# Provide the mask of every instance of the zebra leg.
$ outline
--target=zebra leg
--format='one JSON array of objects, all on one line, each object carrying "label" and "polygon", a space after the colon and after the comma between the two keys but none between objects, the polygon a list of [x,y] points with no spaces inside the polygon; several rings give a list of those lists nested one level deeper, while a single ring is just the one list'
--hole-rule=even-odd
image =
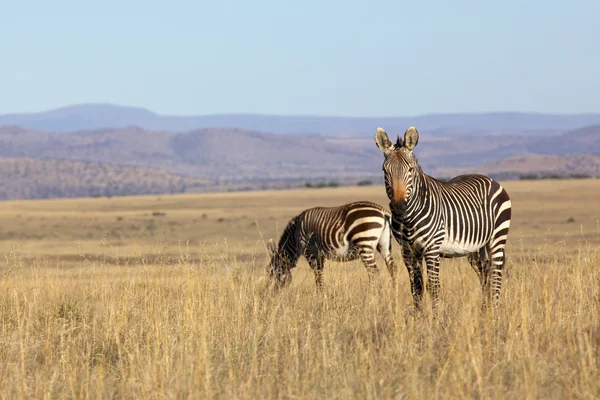
[{"label": "zebra leg", "polygon": [[492,301],[495,309],[497,309],[501,290],[506,255],[505,254],[505,248],[511,221],[511,202],[507,193],[502,188],[502,192],[497,196],[498,206],[494,223],[494,229],[491,240],[489,244],[489,258],[491,262],[490,287]]},{"label": "zebra leg", "polygon": [[323,269],[323,263],[321,263],[317,261],[315,261],[314,265],[310,265],[314,272],[317,292],[317,293],[321,293],[323,289],[323,275],[322,277]]},{"label": "zebra leg", "polygon": [[483,295],[483,300],[481,309],[484,313],[488,306],[490,296],[491,292],[490,288],[491,268],[491,261],[489,255],[489,250],[487,245],[480,250],[479,254],[478,265],[480,281]]},{"label": "zebra leg", "polygon": [[487,245],[478,251],[468,255],[468,259],[470,264],[473,269],[477,274],[480,281],[481,288],[484,295],[485,296],[489,294],[490,261],[487,250]]},{"label": "zebra leg", "polygon": [[473,270],[477,273],[481,281],[480,271],[481,273],[479,261],[478,254],[479,253],[475,252],[467,255],[467,258],[470,265]]},{"label": "zebra leg", "polygon": [[392,256],[392,250],[391,229],[386,230],[383,232],[377,245],[377,251],[381,254],[384,259],[387,268],[392,280],[392,282],[395,286],[396,279],[395,281],[396,275],[397,267]]},{"label": "zebra leg", "polygon": [[380,245],[378,245],[378,250],[384,259],[387,268],[392,280],[392,282],[395,286],[396,279],[396,275],[397,267],[391,253],[391,249],[386,248]]},{"label": "zebra leg", "polygon": [[369,278],[369,284],[373,284],[374,277],[378,276],[378,270],[375,259],[374,250],[372,247],[365,246],[360,248],[359,253],[361,260],[365,266],[367,270]]},{"label": "zebra leg", "polygon": [[422,255],[411,248],[406,244],[402,243],[403,259],[408,272],[411,289],[411,293],[413,297],[414,305],[417,310],[421,310],[421,305],[423,289],[423,281],[421,269],[422,259]]},{"label": "zebra leg", "polygon": [[483,299],[481,309],[482,313],[486,311],[488,307],[491,293],[491,289],[490,285],[491,279],[491,260],[487,259],[479,260],[480,276],[480,281],[483,295]]},{"label": "zebra leg", "polygon": [[323,282],[323,278],[322,276],[324,264],[324,254],[321,250],[320,247],[312,237],[305,246],[304,255],[315,276],[315,280],[317,293],[322,292]]},{"label": "zebra leg", "polygon": [[324,259],[318,254],[311,253],[305,256],[315,276],[315,280],[317,293],[322,292],[323,284],[323,277]]},{"label": "zebra leg", "polygon": [[385,262],[390,275],[392,280],[392,284],[395,285],[396,281],[396,276],[397,266],[391,254],[387,254],[385,257]]},{"label": "zebra leg", "polygon": [[435,251],[429,253],[425,255],[425,259],[427,268],[427,289],[431,297],[434,311],[437,310],[439,301],[439,292],[440,288],[439,277],[439,271],[440,257],[439,252]]},{"label": "zebra leg", "polygon": [[489,281],[491,299],[495,310],[498,308],[499,298],[501,291],[504,269],[505,259],[505,240],[499,240],[491,250],[491,266],[490,283]]}]

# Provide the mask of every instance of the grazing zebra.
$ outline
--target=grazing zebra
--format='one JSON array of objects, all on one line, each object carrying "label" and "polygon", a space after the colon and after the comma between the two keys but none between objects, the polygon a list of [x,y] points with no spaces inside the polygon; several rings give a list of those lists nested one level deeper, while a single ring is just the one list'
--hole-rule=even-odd
[{"label": "grazing zebra", "polygon": [[281,235],[278,246],[271,238],[268,242],[268,248],[271,256],[269,267],[270,275],[275,278],[279,288],[291,282],[291,268],[295,267],[300,256],[305,257],[314,273],[318,292],[322,289],[322,273],[325,260],[348,261],[360,258],[369,273],[369,280],[378,272],[374,255],[375,249],[382,255],[393,281],[395,281],[396,266],[391,255],[392,250],[391,213],[379,204],[365,201],[358,201],[334,207],[316,207],[307,209],[291,219]]},{"label": "grazing zebra", "polygon": [[386,191],[392,213],[392,229],[394,236],[402,247],[403,259],[408,271],[414,302],[419,309],[423,291],[421,265],[424,257],[427,269],[427,289],[432,297],[434,310],[438,302],[440,257],[451,258],[467,256],[472,267],[478,274],[484,295],[484,309],[490,296],[496,309],[501,290],[503,270],[505,262],[505,247],[511,219],[511,201],[506,191],[499,183],[488,177],[476,174],[458,176],[447,182],[442,182],[424,173],[412,152],[418,142],[419,136],[416,127],[409,127],[404,134],[403,142],[398,138],[394,146],[384,130],[378,127],[375,142],[384,155],[383,167]]}]

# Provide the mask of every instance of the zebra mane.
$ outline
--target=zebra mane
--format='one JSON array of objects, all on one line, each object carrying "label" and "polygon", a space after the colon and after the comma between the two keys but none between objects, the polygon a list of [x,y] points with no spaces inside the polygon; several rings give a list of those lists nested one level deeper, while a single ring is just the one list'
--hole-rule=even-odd
[{"label": "zebra mane", "polygon": [[415,157],[413,153],[413,155],[416,167],[422,172],[423,172],[423,171],[419,162],[416,156]]},{"label": "zebra mane", "polygon": [[410,153],[412,156],[414,160],[414,163],[416,167],[420,172],[424,174],[424,172],[421,167],[417,158],[414,154],[415,153]]},{"label": "zebra mane", "polygon": [[421,175],[425,177],[425,179],[429,179],[430,181],[432,180],[444,184],[444,182],[440,182],[440,180],[431,175],[430,175],[424,171],[423,170],[416,157],[414,157],[415,163],[416,168]]}]

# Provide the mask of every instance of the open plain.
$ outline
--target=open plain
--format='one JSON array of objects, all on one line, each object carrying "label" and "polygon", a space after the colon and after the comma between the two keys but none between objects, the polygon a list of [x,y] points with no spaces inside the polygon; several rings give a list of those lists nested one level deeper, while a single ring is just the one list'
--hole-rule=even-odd
[{"label": "open plain", "polygon": [[508,269],[497,315],[480,313],[481,292],[477,278],[465,259],[441,260],[441,306],[439,318],[433,319],[428,306],[422,314],[412,313],[408,279],[396,242],[393,253],[399,268],[398,283],[393,287],[381,258],[379,283],[369,288],[366,271],[360,262],[326,263],[324,275],[325,294],[317,297],[311,272],[303,259],[294,271],[292,286],[276,296],[265,288],[267,257],[265,243],[270,238],[276,239],[290,217],[310,206],[340,204],[355,200],[371,200],[388,206],[383,186],[186,195],[0,202],[0,250],[4,257],[0,272],[0,397],[5,398],[506,398],[599,398],[600,390],[600,179],[503,182],[512,199],[513,219],[507,247]]}]

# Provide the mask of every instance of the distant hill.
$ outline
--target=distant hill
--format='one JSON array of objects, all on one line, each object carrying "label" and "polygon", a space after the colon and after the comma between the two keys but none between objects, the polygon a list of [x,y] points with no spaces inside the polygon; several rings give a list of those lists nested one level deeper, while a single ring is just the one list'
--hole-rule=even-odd
[{"label": "distant hill", "polygon": [[577,153],[600,154],[600,124],[581,128],[557,135],[553,136],[537,138],[528,142],[526,146],[527,151],[534,154],[570,154]]},{"label": "distant hill", "polygon": [[479,170],[482,173],[503,177],[505,179],[517,179],[522,176],[529,175],[535,175],[540,177],[557,176],[567,177],[573,175],[587,175],[593,177],[600,177],[600,155],[590,154],[568,154],[564,155],[532,155],[511,157],[501,160],[487,163]]},{"label": "distant hill", "polygon": [[437,114],[403,117],[385,117],[286,116],[237,114],[182,116],[160,115],[146,109],[108,104],[82,104],[36,113],[0,115],[0,125],[17,125],[30,129],[57,132],[114,128],[125,128],[133,126],[151,130],[174,131],[180,132],[213,127],[245,129],[283,134],[361,135],[372,132],[380,125],[390,132],[403,132],[410,124],[429,131],[431,135],[456,134],[469,134],[488,135],[532,131],[551,132],[555,133],[600,123],[600,114],[577,114],[571,115],[528,113],[511,113],[507,112],[468,114]]},{"label": "distant hill", "polygon": [[[151,167],[183,175],[212,180],[239,181],[300,178],[379,176],[383,157],[374,144],[372,132],[355,138],[327,138],[318,136],[284,135],[233,128],[207,128],[181,133],[145,130],[140,128],[106,129],[60,133],[52,133],[30,130],[16,126],[0,127],[0,158],[23,158],[76,160]],[[464,168],[479,168],[487,162],[499,161],[510,157],[537,154],[600,154],[600,125],[549,136],[506,135],[487,137],[474,136],[436,137],[428,134],[426,129],[421,130],[421,138],[415,152],[423,168],[430,174],[445,174],[449,169]]]},{"label": "distant hill", "polygon": [[0,175],[3,179],[3,183],[0,187],[0,200],[65,198],[76,197],[107,196],[201,192],[212,186],[211,182],[200,179],[182,176],[151,168],[118,165],[101,163],[58,160],[42,160],[6,158],[0,160]]},{"label": "distant hill", "polygon": [[131,128],[58,133],[34,131],[12,126],[0,128],[0,157],[23,158],[46,158],[91,161],[153,167],[180,174],[214,180],[227,180],[240,181],[306,177],[311,178],[368,174],[378,171],[381,163],[379,150],[373,145],[357,148],[329,143],[323,138],[298,135],[280,135],[255,131],[222,128],[198,130],[177,134]]},{"label": "distant hill", "polygon": [[[270,187],[277,181],[280,188],[291,182],[311,181],[346,182],[363,179],[380,182],[383,157],[375,145],[372,132],[354,137],[327,137],[289,134],[285,135],[233,128],[206,128],[180,133],[136,128],[104,129],[59,133],[51,133],[14,126],[0,127],[0,159],[63,160],[59,166],[47,161],[34,169],[37,181],[21,176],[21,165],[6,164],[1,172],[5,182],[10,181],[1,198],[21,198],[51,195],[59,197],[91,193],[106,194],[162,193],[194,190],[199,191]],[[448,136],[432,136],[427,129],[420,129],[421,137],[415,154],[426,173],[439,177],[447,177],[466,172],[475,172],[499,174],[505,179],[518,177],[523,174],[550,171],[593,174],[596,169],[596,156],[600,155],[600,124],[553,135],[508,134],[489,136],[468,135]],[[127,167],[139,172],[118,175],[114,169]],[[78,176],[88,177],[81,186]],[[54,177],[44,182],[44,173]],[[85,166],[70,162],[96,163]],[[66,181],[70,182],[67,191],[62,190]],[[116,184],[119,190],[106,191]],[[150,168],[155,171],[140,178]],[[51,187],[56,187],[57,192],[52,195]],[[110,172],[102,175],[106,167]]]}]

